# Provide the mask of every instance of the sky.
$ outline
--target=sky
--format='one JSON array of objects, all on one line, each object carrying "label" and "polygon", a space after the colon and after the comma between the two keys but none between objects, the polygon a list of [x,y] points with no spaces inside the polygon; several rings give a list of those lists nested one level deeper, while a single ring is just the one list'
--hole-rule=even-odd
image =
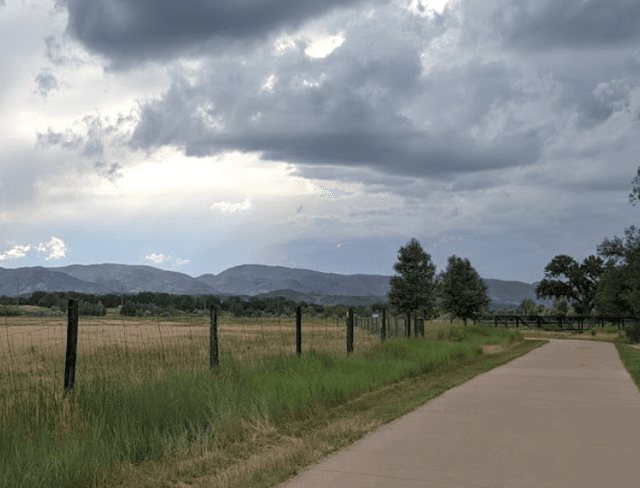
[{"label": "sky", "polygon": [[640,2],[634,0],[137,0],[0,0],[0,266],[7,268],[112,263],[147,265],[197,276],[244,264],[276,265],[346,274],[362,273],[392,275],[399,248],[417,237],[440,273],[451,255],[467,258],[482,277],[531,283],[544,279],[544,267],[558,254],[568,254],[581,263],[607,237],[621,236],[640,214],[627,200],[640,162]]}]

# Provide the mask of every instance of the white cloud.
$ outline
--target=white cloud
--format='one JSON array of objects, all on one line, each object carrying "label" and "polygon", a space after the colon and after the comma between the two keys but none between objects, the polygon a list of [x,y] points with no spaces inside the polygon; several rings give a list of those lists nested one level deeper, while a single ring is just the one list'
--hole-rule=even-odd
[{"label": "white cloud", "polygon": [[61,239],[51,236],[49,242],[45,243],[40,243],[36,246],[31,244],[25,245],[15,245],[7,251],[0,254],[0,261],[6,261],[25,258],[30,251],[35,250],[42,254],[46,254],[45,260],[58,259],[66,257],[67,247],[65,243]]},{"label": "white cloud", "polygon": [[224,201],[218,202],[214,204],[210,207],[214,213],[226,215],[233,214],[248,210],[252,207],[251,201],[251,197],[247,197],[243,202],[237,203],[232,203]]},{"label": "white cloud", "polygon": [[189,263],[189,260],[185,260],[180,258],[176,258],[176,266],[181,266]]},{"label": "white cloud", "polygon": [[170,256],[166,256],[163,254],[155,254],[155,253],[145,257],[145,259],[151,260],[154,264],[159,264],[170,258]]},{"label": "white cloud", "polygon": [[26,254],[30,251],[32,246],[30,245],[25,246],[15,245],[14,247],[4,253],[0,253],[0,261],[12,260],[16,259],[20,259],[26,256]]},{"label": "white cloud", "polygon": [[47,254],[45,260],[58,259],[66,257],[67,245],[60,239],[55,237],[51,237],[48,243],[40,243],[37,247],[38,252],[42,253]]}]

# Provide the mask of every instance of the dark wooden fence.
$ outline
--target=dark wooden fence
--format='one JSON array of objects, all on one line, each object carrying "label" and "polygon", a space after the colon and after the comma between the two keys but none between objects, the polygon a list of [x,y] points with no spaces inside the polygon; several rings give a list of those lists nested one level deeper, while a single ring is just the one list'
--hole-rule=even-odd
[{"label": "dark wooden fence", "polygon": [[377,335],[382,339],[393,337],[413,337],[424,336],[424,330],[425,318],[418,314],[399,316],[393,316],[389,314],[387,309],[375,314],[378,316],[354,316],[354,325],[359,328],[367,331],[372,334]]},{"label": "dark wooden fence", "polygon": [[602,327],[609,325],[616,327],[620,330],[624,330],[629,326],[639,321],[640,319],[629,317],[595,316],[534,316],[512,315],[494,315],[492,316],[482,316],[475,320],[473,324],[484,325],[491,325],[498,327],[536,329],[542,329],[550,325],[554,325],[563,330],[580,332],[591,329],[595,327]]}]

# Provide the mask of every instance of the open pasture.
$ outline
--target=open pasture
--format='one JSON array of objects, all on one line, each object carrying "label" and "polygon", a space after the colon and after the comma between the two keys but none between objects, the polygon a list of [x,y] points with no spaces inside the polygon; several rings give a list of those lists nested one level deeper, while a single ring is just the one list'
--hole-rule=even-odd
[{"label": "open pasture", "polygon": [[[166,319],[148,318],[81,317],[79,321],[76,384],[81,384],[107,378],[121,378],[123,382],[138,383],[150,378],[162,378],[166,373],[179,374],[199,374],[209,369],[209,347],[210,321],[208,317],[191,317]],[[52,391],[61,390],[63,385],[67,332],[66,317],[5,317],[0,328],[0,386],[3,392]],[[222,318],[218,322],[220,364],[252,367],[269,355],[295,353],[295,318],[253,319]],[[346,320],[303,318],[302,354],[313,349],[346,357]],[[355,351],[366,349],[378,342],[378,337],[356,327],[354,338]]]}]

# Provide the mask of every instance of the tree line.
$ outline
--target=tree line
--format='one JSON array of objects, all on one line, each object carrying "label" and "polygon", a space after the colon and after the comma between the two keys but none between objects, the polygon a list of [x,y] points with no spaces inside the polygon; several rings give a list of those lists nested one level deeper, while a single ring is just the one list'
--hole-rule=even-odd
[{"label": "tree line", "polygon": [[[303,301],[297,302],[281,296],[271,297],[252,297],[230,296],[225,299],[214,295],[203,295],[197,296],[150,292],[142,292],[135,294],[107,294],[99,295],[74,292],[51,292],[37,291],[26,297],[17,297],[0,296],[0,304],[5,306],[22,305],[29,305],[49,308],[54,312],[66,313],[69,299],[79,300],[79,315],[105,315],[108,308],[118,308],[121,315],[142,317],[147,316],[170,317],[182,312],[207,314],[214,307],[235,317],[251,317],[292,316],[299,305],[306,316],[330,318],[346,316],[349,306],[344,304],[320,305]],[[352,307],[357,315],[366,315],[381,310],[387,305],[381,302],[370,306],[361,305]],[[17,310],[7,308],[0,311],[4,315],[18,314]]]},{"label": "tree line", "polygon": [[[597,248],[597,255],[590,255],[580,263],[570,256],[564,254],[555,256],[545,268],[545,276],[535,289],[537,299],[555,299],[554,305],[550,310],[529,300],[523,301],[516,311],[510,310],[494,311],[494,313],[534,315],[590,315],[640,318],[640,230],[632,226],[625,230],[625,240],[616,236],[612,239],[606,238]],[[424,251],[416,238],[398,251],[398,261],[393,267],[398,274],[391,278],[392,289],[388,296],[390,304],[401,313],[417,313],[430,318],[437,309],[447,312],[451,318],[463,319],[466,325],[467,320],[486,314],[489,301],[486,286],[467,259],[450,256],[446,270],[437,276],[429,254]],[[634,205],[640,201],[640,169],[639,167],[628,200]]]}]

